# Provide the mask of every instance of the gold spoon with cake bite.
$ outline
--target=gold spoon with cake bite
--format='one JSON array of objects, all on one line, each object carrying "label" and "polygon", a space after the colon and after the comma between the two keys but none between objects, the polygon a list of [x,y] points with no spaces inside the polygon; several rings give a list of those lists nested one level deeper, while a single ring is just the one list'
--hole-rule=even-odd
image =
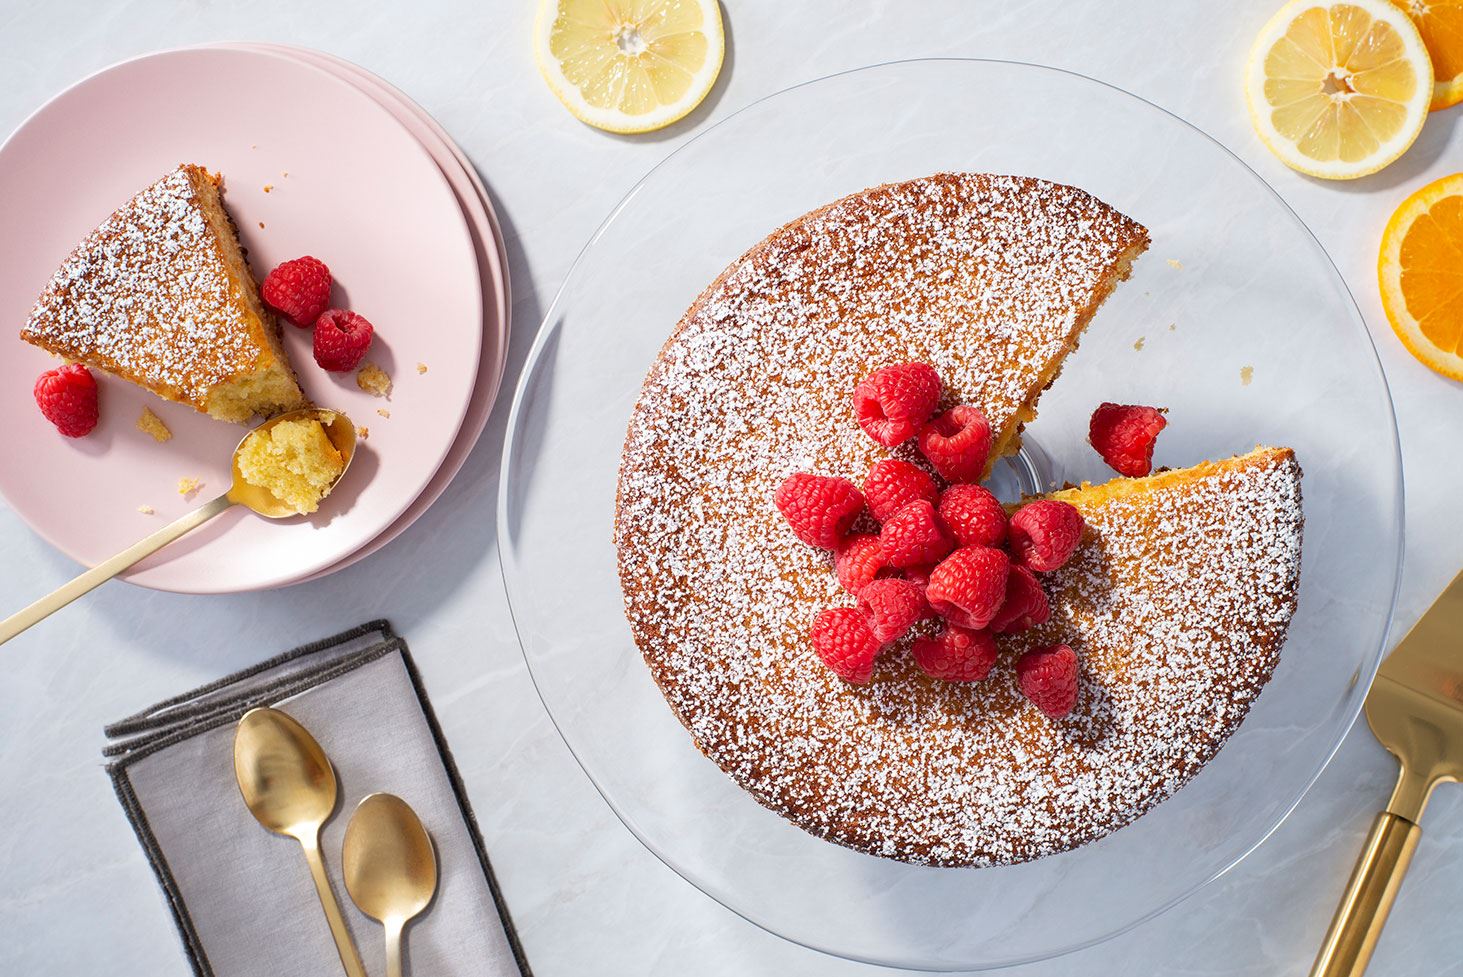
[{"label": "gold spoon with cake bite", "polygon": [[[242,505],[266,518],[280,519],[315,511],[320,501],[334,489],[346,472],[355,453],[356,427],[343,412],[311,407],[274,416],[247,433],[233,452],[232,484],[228,491],[77,577],[60,588],[0,622],[0,645],[160,549],[235,505]],[[282,453],[304,460],[312,470],[311,477],[281,471],[276,461]]]}]

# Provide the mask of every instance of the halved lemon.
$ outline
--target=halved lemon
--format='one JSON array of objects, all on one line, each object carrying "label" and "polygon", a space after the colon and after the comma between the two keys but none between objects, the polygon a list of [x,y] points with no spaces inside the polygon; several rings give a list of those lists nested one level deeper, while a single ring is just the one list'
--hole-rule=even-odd
[{"label": "halved lemon", "polygon": [[1330,179],[1352,179],[1375,172],[1400,156],[1415,140],[1427,116],[1433,85],[1431,62],[1418,29],[1402,9],[1385,0],[1347,0],[1340,2],[1293,0],[1278,11],[1256,38],[1246,72],[1246,93],[1253,125],[1266,146],[1290,167],[1310,175]]},{"label": "halved lemon", "polygon": [[1453,106],[1463,101],[1463,0],[1397,0],[1407,11],[1420,32],[1431,59],[1434,75],[1434,86],[1430,108],[1434,111]]},{"label": "halved lemon", "polygon": [[1431,369],[1456,380],[1463,380],[1463,172],[1429,183],[1406,199],[1390,218],[1383,235],[1378,266],[1382,303],[1394,331],[1409,351]]},{"label": "halved lemon", "polygon": [[612,132],[633,133],[657,130],[689,114],[704,98],[716,80],[724,55],[724,34],[717,0],[541,0],[535,27],[535,54],[541,73],[556,96],[580,121]]}]

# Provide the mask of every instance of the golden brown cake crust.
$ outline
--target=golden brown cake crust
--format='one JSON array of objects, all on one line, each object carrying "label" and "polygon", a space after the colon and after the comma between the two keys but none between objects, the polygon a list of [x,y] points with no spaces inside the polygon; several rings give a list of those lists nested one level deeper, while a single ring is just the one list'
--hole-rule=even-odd
[{"label": "golden brown cake crust", "polygon": [[[283,356],[277,321],[258,301],[257,287],[241,255],[232,224],[219,199],[219,178],[192,164],[180,166],[136,195],[82,241],[52,277],[31,313],[20,338],[53,353],[92,366],[226,420],[244,420],[253,413],[302,407],[306,403]],[[256,381],[266,395],[260,403],[249,403],[248,385]],[[219,396],[231,385],[246,388],[237,399]]]},{"label": "golden brown cake crust", "polygon": [[[940,865],[1005,864],[1064,849],[1119,828],[1186,781],[1229,735],[1270,672],[1294,603],[1299,539],[1298,469],[1287,451],[1248,456],[1188,482],[1175,474],[1126,500],[1085,506],[1092,530],[1076,560],[1056,577],[1051,636],[1076,646],[1088,675],[1078,708],[1059,724],[1043,719],[1016,692],[1009,661],[984,683],[965,686],[929,680],[897,648],[883,654],[869,687],[849,687],[818,663],[805,638],[812,619],[823,608],[852,604],[831,573],[829,556],[795,540],[771,504],[775,487],[794,470],[862,477],[872,462],[890,454],[859,433],[849,406],[853,383],[878,366],[915,358],[932,363],[947,383],[947,400],[976,403],[1010,437],[1100,302],[1148,240],[1140,226],[1080,190],[1023,178],[944,174],[847,197],[785,226],[731,265],[692,306],[654,364],[632,418],[621,468],[615,534],[627,613],[634,636],[658,685],[703,752],[762,803],[818,836],[873,854]],[[1142,543],[1153,573],[1192,579],[1194,608],[1164,625],[1142,609],[1176,605],[1172,592],[1145,593],[1127,547],[1161,528],[1170,540]],[[1198,540],[1218,536],[1227,547],[1208,561]]]}]

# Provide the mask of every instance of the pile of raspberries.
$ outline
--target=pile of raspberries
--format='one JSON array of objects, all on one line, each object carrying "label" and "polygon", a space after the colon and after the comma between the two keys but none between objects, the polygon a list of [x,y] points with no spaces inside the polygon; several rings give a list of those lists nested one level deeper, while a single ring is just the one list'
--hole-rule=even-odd
[{"label": "pile of raspberries", "polygon": [[[858,605],[823,610],[814,621],[810,639],[821,661],[848,683],[867,684],[879,654],[924,619],[941,619],[937,635],[915,639],[910,650],[916,665],[935,679],[969,683],[986,679],[998,657],[995,635],[1021,632],[1048,621],[1051,607],[1038,575],[1064,566],[1081,541],[1085,522],[1077,509],[1064,501],[1035,500],[1009,514],[993,494],[977,483],[985,472],[992,445],[992,431],[985,415],[975,406],[959,405],[937,414],[943,383],[930,365],[914,362],[881,368],[859,383],[854,393],[855,412],[861,429],[882,446],[893,448],[913,439],[938,478],[914,462],[891,458],[874,463],[861,489],[846,478],[800,473],[788,477],[775,493],[775,504],[799,540],[832,551],[838,580]],[[1155,409],[1103,404],[1093,416],[1093,445],[1123,474],[1148,474],[1154,440],[1165,421]],[[1077,703],[1079,667],[1076,654],[1066,643],[1030,648],[1015,663],[1019,687],[1038,709],[1054,719],[1067,715]],[[852,531],[866,510],[879,525],[876,531]]]}]

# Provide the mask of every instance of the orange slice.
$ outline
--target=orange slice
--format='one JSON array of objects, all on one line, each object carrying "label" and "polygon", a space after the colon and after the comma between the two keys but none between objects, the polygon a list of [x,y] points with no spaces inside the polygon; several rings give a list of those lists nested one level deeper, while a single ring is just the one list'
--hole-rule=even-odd
[{"label": "orange slice", "polygon": [[1463,0],[1398,0],[1399,5],[1405,9],[1418,28],[1431,59],[1435,76],[1430,108],[1433,112],[1463,102]]},{"label": "orange slice", "polygon": [[1407,198],[1391,217],[1383,234],[1378,268],[1382,303],[1397,337],[1416,358],[1437,372],[1456,380],[1463,380],[1463,172],[1431,182]]}]

